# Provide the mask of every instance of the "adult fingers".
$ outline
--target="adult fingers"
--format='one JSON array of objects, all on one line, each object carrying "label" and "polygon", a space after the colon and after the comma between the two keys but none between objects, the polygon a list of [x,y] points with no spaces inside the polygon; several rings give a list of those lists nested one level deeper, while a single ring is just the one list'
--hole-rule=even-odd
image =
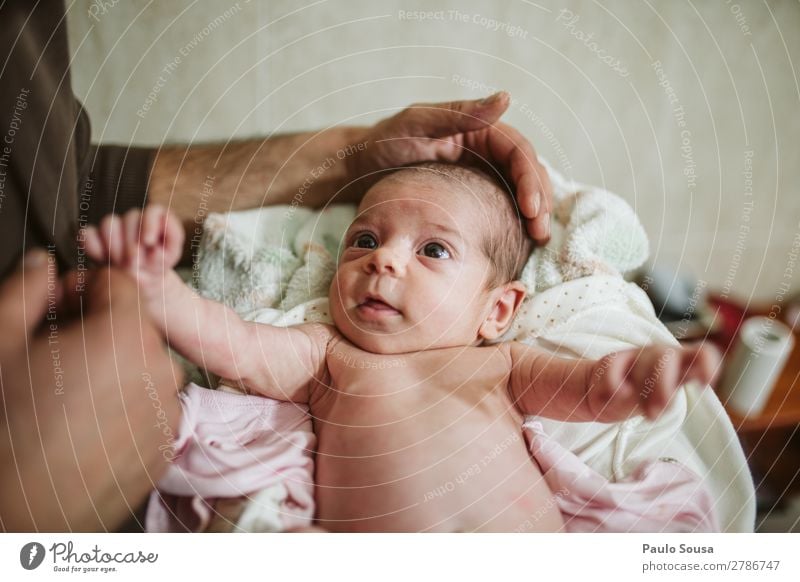
[{"label": "adult fingers", "polygon": [[131,309],[138,312],[138,288],[133,278],[123,270],[112,268],[103,268],[91,271],[86,278],[85,289],[83,293],[85,313],[90,314],[106,311],[109,305],[117,311],[122,312]]},{"label": "adult fingers", "polygon": [[[3,323],[3,332],[0,336],[0,355],[22,347],[36,327],[42,322],[48,307],[48,303],[51,298],[55,300],[58,284],[54,260],[43,249],[33,249],[23,257],[19,268],[8,276],[0,285],[0,319]],[[48,278],[52,276],[53,283],[49,284]]]},{"label": "adult fingers", "polygon": [[466,100],[432,104],[414,104],[396,116],[391,125],[394,131],[401,135],[417,137],[440,138],[481,129],[496,122],[506,110],[510,103],[510,97],[508,93],[501,91],[483,99],[477,100]]},{"label": "adult fingers", "polygon": [[58,303],[57,308],[60,316],[63,315],[67,317],[80,314],[80,299],[84,294],[86,284],[88,276],[91,276],[92,271],[83,271],[71,270],[64,275],[61,280],[61,284],[62,294]]},{"label": "adult fingers", "polygon": [[550,214],[545,214],[526,221],[526,226],[528,234],[535,242],[539,246],[544,246],[550,239],[551,235]]},{"label": "adult fingers", "polygon": [[72,270],[66,273],[61,280],[62,296],[58,305],[59,313],[67,316],[80,314],[82,302],[85,315],[90,315],[109,305],[112,301],[115,294],[121,297],[122,302],[127,302],[127,307],[133,306],[132,301],[136,301],[135,287],[132,279],[121,270],[107,267],[103,267],[84,271]]},{"label": "adult fingers", "polygon": [[526,223],[529,235],[540,245],[546,244],[550,236],[550,213],[552,209],[552,188],[547,171],[539,161],[534,149],[528,141],[519,131],[505,124],[499,123],[487,128],[485,144],[490,163],[499,163],[515,185],[517,200],[521,214],[527,219]]}]

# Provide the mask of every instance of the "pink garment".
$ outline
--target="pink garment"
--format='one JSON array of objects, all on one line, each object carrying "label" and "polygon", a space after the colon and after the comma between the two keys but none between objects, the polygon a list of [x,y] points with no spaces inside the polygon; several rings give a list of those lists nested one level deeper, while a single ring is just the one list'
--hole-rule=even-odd
[{"label": "pink garment", "polygon": [[[249,496],[276,485],[283,485],[288,493],[279,508],[283,530],[311,526],[314,512],[313,454],[316,441],[307,407],[260,397],[222,392],[190,384],[181,396],[183,414],[171,465],[151,496],[146,518],[146,529],[153,532],[200,531],[205,529],[214,513],[216,499]],[[720,531],[712,509],[712,500],[696,474],[672,459],[644,462],[632,475],[616,483],[610,482],[548,436],[540,423],[530,422],[523,427],[532,455],[539,465],[555,498],[569,532],[707,532]]]},{"label": "pink garment", "polygon": [[213,514],[213,507],[215,499],[250,496],[269,487],[282,484],[288,493],[280,508],[280,516],[285,529],[307,526],[312,522],[314,511],[313,455],[316,443],[307,406],[260,397],[207,389],[190,383],[181,395],[182,417],[177,439],[174,445],[174,458],[166,473],[151,496],[146,518],[146,531],[163,532],[204,530]]},{"label": "pink garment", "polygon": [[643,463],[628,477],[618,482],[611,482],[590,468],[576,456],[545,434],[541,423],[531,421],[523,427],[532,455],[539,465],[561,511],[567,532],[719,532],[720,528],[713,512],[713,501],[696,474],[673,459],[662,459]]}]

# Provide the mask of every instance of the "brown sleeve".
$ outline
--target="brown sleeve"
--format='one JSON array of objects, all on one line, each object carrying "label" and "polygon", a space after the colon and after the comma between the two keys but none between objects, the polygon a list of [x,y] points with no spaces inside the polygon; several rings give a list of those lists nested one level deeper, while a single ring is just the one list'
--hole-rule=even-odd
[{"label": "brown sleeve", "polygon": [[91,132],[88,117],[72,93],[64,6],[62,0],[41,0],[35,3],[24,0],[8,0],[0,5],[0,56],[6,60],[0,67],[0,215],[0,280],[7,274],[25,250],[35,247],[43,247],[56,257],[61,268],[74,268],[86,259],[77,247],[78,226],[98,221],[107,212],[121,212],[144,203],[153,150],[112,146],[92,147],[90,143]]},{"label": "brown sleeve", "polygon": [[142,208],[146,200],[147,187],[155,150],[147,148],[106,145],[92,145],[88,150],[80,188],[79,211],[87,210],[86,219],[89,224],[97,224],[102,217],[110,213],[122,214],[132,208]]}]

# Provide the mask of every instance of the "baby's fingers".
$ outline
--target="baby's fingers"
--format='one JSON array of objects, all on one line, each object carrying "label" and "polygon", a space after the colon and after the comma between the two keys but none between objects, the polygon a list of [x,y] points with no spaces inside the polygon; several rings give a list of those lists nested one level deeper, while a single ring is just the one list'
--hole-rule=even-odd
[{"label": "baby's fingers", "polygon": [[165,208],[159,205],[147,206],[142,219],[143,229],[142,235],[144,244],[148,251],[159,248],[163,253],[163,259],[169,269],[179,261],[182,254],[184,235],[183,228],[179,220]]},{"label": "baby's fingers", "polygon": [[685,372],[681,382],[682,384],[690,381],[696,381],[704,385],[713,384],[720,369],[721,361],[721,357],[717,349],[710,344],[698,344],[684,350],[683,359],[683,368]]},{"label": "baby's fingers", "polygon": [[630,370],[633,365],[635,354],[630,351],[624,351],[610,354],[600,359],[594,368],[593,378],[590,383],[589,391],[590,397],[590,406],[598,420],[608,422],[620,421],[638,410],[639,400],[636,394],[636,388],[629,379]]},{"label": "baby's fingers", "polygon": [[649,419],[655,419],[668,405],[679,386],[681,356],[677,348],[667,348],[651,352],[644,351],[642,356],[644,359],[640,368],[643,372],[637,375],[636,385],[639,391],[640,408],[643,414]]},{"label": "baby's fingers", "polygon": [[124,261],[124,242],[122,228],[122,223],[119,217],[115,215],[108,215],[101,220],[99,229],[100,235],[107,250],[110,260],[113,265],[121,265]]},{"label": "baby's fingers", "polygon": [[134,209],[127,212],[122,218],[124,234],[124,241],[127,259],[129,263],[134,264],[139,260],[139,246],[141,223],[141,211]]},{"label": "baby's fingers", "polygon": [[97,228],[94,226],[88,226],[83,229],[84,248],[87,255],[94,261],[98,263],[102,263],[107,261],[107,257],[105,247]]},{"label": "baby's fingers", "polygon": [[179,261],[183,253],[183,248],[185,236],[184,228],[179,219],[172,212],[167,212],[165,219],[165,232],[164,236],[165,260],[170,267],[174,267]]},{"label": "baby's fingers", "polygon": [[160,245],[164,241],[165,227],[166,209],[160,205],[153,204],[146,207],[143,213],[141,239],[143,244],[148,250]]}]

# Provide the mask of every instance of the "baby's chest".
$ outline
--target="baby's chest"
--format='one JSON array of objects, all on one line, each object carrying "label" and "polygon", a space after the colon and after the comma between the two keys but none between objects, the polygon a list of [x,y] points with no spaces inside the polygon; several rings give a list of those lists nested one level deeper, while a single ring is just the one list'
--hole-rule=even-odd
[{"label": "baby's chest", "polygon": [[462,443],[482,437],[490,427],[519,425],[521,421],[507,390],[508,371],[501,360],[494,358],[491,353],[478,351],[465,354],[442,352],[386,356],[348,350],[328,354],[329,383],[312,402],[312,412],[320,441],[325,447],[350,446],[355,441],[376,454],[385,450],[397,450],[415,446],[420,442]]},{"label": "baby's chest", "polygon": [[373,354],[345,347],[327,354],[327,365],[333,390],[336,396],[386,396],[416,386],[426,375],[419,362],[405,355],[385,355]]},{"label": "baby's chest", "polygon": [[380,396],[385,397],[403,394],[410,399],[440,400],[449,396],[456,396],[470,400],[487,398],[500,387],[505,396],[509,370],[505,359],[497,356],[494,350],[485,350],[474,348],[464,348],[402,354],[385,355],[368,353],[347,344],[327,354],[327,363],[332,385],[338,394],[359,397]]}]

